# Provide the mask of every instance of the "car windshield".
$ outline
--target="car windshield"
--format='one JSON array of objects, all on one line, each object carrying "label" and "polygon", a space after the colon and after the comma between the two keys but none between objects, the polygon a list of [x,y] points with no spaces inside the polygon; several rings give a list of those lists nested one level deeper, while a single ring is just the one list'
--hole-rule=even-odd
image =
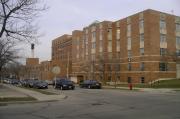
[{"label": "car windshield", "polygon": [[67,84],[71,84],[73,82],[71,80],[67,79],[59,79],[55,80],[58,82],[62,82]]},{"label": "car windshield", "polygon": [[95,80],[85,80],[84,83],[97,83],[97,81]]},{"label": "car windshield", "polygon": [[63,80],[64,83],[71,84],[72,82],[73,81],[67,80]]}]

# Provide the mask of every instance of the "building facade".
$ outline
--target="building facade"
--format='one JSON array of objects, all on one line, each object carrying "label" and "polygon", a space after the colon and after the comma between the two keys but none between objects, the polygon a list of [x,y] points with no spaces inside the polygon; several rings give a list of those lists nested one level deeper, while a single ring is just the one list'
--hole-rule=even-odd
[{"label": "building facade", "polygon": [[71,62],[72,56],[72,37],[73,36],[69,35],[66,34],[62,36],[57,38],[52,41],[52,61],[51,63],[52,67],[57,66],[59,66],[61,70],[60,69],[60,73],[56,76],[61,77],[70,77],[70,75],[72,72],[72,60]]},{"label": "building facade", "polygon": [[73,42],[72,47],[73,56],[72,63],[72,76],[77,78],[78,80],[87,79],[96,79],[105,82],[112,82],[110,81],[141,83],[146,83],[161,78],[175,78],[179,74],[178,69],[177,59],[180,54],[180,36],[180,18],[176,16],[152,10],[145,10],[145,11],[135,14],[123,19],[113,22],[108,21],[100,22],[95,22],[77,33],[78,32],[73,32],[72,37]]},{"label": "building facade", "polygon": [[52,60],[40,63],[31,65],[25,65],[30,68],[30,73],[35,72],[40,79],[48,78],[49,79],[53,79],[54,75],[51,71],[54,66],[59,66],[61,70],[58,77],[68,77],[75,81],[79,82],[81,80],[91,79],[95,79],[105,83],[106,82],[115,82],[126,83],[130,82],[135,83],[148,83],[160,78],[180,78],[180,60],[179,62],[180,54],[180,17],[170,14],[160,12],[153,10],[149,9],[116,21],[101,21],[103,22],[96,21],[81,30],[74,30],[70,36],[66,34],[57,38],[52,41]]}]

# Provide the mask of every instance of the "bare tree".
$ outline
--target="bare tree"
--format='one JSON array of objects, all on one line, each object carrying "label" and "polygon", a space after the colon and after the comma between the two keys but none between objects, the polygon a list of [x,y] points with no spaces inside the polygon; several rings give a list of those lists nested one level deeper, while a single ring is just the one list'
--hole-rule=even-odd
[{"label": "bare tree", "polygon": [[3,75],[1,73],[3,68],[8,62],[13,61],[18,57],[14,55],[16,55],[16,50],[14,48],[15,44],[13,42],[2,40],[0,40],[0,75]]},{"label": "bare tree", "polygon": [[37,27],[35,23],[34,22],[35,18],[37,18],[37,17],[41,11],[45,10],[46,8],[45,6],[41,6],[40,1],[43,1],[41,0],[0,0],[0,39],[5,38],[9,40],[27,41],[31,42],[33,40],[37,38]]},{"label": "bare tree", "polygon": [[22,64],[18,62],[11,62],[7,64],[6,67],[6,71],[7,71],[9,75],[13,76],[15,78],[19,79],[20,77],[21,70],[22,66]]},{"label": "bare tree", "polygon": [[0,74],[2,71],[2,69],[8,62],[13,61],[17,58],[16,53],[18,51],[14,49],[18,42],[22,41],[25,42],[29,42],[31,43],[37,41],[38,35],[37,30],[38,32],[38,28],[36,23],[35,25],[35,20],[41,12],[48,8],[44,4],[40,4],[42,3],[42,0],[0,0]]}]

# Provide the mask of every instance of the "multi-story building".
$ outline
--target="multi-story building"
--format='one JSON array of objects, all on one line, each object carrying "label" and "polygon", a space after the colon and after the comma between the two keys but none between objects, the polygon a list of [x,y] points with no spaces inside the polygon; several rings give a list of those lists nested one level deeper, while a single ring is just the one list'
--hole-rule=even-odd
[{"label": "multi-story building", "polygon": [[72,69],[72,63],[71,59],[72,55],[72,37],[73,36],[69,35],[66,34],[62,36],[57,38],[56,39],[52,41],[52,67],[55,66],[59,66],[61,70],[60,71],[60,75],[59,73],[58,77],[69,77],[70,73],[71,75]]},{"label": "multi-story building", "polygon": [[27,58],[26,61],[26,66],[24,68],[25,73],[24,71],[25,74],[24,77],[26,79],[32,78],[30,79],[35,79],[39,78],[39,73],[40,69],[39,64],[39,58]]},{"label": "multi-story building", "polygon": [[74,31],[72,35],[72,50],[73,54],[72,65],[72,76],[78,79],[86,79],[87,77],[91,79],[95,79],[103,81],[135,82],[140,83],[149,82],[155,80],[159,78],[174,78],[179,75],[179,69],[178,71],[179,64],[177,64],[177,55],[180,56],[180,18],[171,14],[168,14],[148,9],[142,12],[135,14],[123,19],[113,22],[106,21],[102,22],[96,22],[83,29],[83,31]]},{"label": "multi-story building", "polygon": [[180,61],[178,60],[180,57],[180,17],[170,14],[164,13],[157,11],[148,9],[139,13],[135,14],[114,22],[112,21],[106,21],[100,22],[96,21],[88,26],[84,27],[82,31],[78,30],[73,31],[71,35],[64,35],[59,37],[52,41],[52,61],[43,62],[42,64],[36,63],[32,65],[27,65],[30,69],[30,74],[34,74],[39,74],[40,79],[46,78],[53,79],[54,75],[51,71],[53,66],[59,66],[61,70],[58,76],[61,77],[71,77],[72,80],[77,80],[94,79],[99,80],[103,82],[122,82],[145,83],[161,78],[180,78]]},{"label": "multi-story building", "polygon": [[52,65],[51,61],[44,61],[40,63],[39,62],[39,58],[27,58],[26,60],[26,64],[21,71],[22,72],[21,74],[22,76],[23,74],[22,79],[37,79],[46,80],[50,80],[53,78],[53,74],[52,71],[51,73]]}]

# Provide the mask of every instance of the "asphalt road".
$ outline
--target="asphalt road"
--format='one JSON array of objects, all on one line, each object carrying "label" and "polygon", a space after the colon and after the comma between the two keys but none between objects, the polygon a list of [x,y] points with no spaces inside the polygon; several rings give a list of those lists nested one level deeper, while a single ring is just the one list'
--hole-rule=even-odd
[{"label": "asphalt road", "polygon": [[180,92],[172,93],[145,92],[131,91],[116,90],[106,89],[81,89],[77,88],[74,90],[67,90],[63,91],[57,90],[51,88],[47,90],[53,92],[66,94],[69,97],[61,101],[53,102],[30,103],[28,104],[13,104],[6,106],[0,106],[0,119],[180,119]]}]

